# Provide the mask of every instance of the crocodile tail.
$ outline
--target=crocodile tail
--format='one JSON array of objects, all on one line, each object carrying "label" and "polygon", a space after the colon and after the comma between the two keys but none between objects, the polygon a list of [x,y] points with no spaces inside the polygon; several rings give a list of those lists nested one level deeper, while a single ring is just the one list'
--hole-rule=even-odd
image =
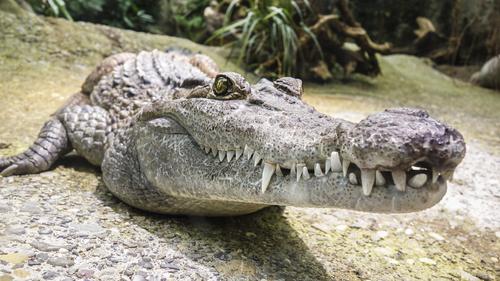
[{"label": "crocodile tail", "polygon": [[32,174],[42,172],[48,170],[54,163],[58,159],[70,151],[71,147],[63,124],[57,118],[53,118],[46,122],[40,132],[35,142],[24,152],[17,155],[4,158],[0,158],[0,175],[4,176],[28,174]]}]

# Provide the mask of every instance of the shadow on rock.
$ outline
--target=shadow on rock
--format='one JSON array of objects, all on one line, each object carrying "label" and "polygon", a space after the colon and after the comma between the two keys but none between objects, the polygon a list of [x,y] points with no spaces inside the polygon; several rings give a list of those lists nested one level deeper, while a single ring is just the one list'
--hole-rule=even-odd
[{"label": "shadow on rock", "polygon": [[296,231],[283,215],[283,208],[274,206],[252,214],[238,217],[216,218],[176,216],[161,215],[142,211],[129,206],[123,203],[109,193],[102,181],[95,192],[98,199],[118,213],[130,215],[130,222],[146,230],[150,233],[165,241],[179,252],[198,263],[215,269],[225,278],[263,279],[262,278],[293,280],[332,280],[322,265],[311,253]]},{"label": "shadow on rock", "polygon": [[58,160],[54,166],[56,166],[56,167],[60,165],[66,168],[70,168],[75,170],[76,171],[81,172],[85,172],[89,173],[98,174],[101,172],[100,167],[95,166],[86,161],[83,157],[78,155],[74,152],[72,152]]}]

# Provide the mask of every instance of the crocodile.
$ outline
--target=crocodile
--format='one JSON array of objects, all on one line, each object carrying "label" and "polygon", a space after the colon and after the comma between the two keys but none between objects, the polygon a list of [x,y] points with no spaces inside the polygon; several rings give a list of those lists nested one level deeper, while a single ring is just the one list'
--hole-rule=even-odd
[{"label": "crocodile", "polygon": [[462,135],[455,129],[433,118],[425,110],[408,108],[392,108],[369,116],[357,123],[335,118],[317,111],[302,100],[304,90],[301,80],[285,76],[272,81],[264,78],[253,84],[236,72],[220,72],[216,63],[207,56],[173,49],[165,51],[158,50],[116,54],[107,58],[87,77],[80,91],[71,98],[45,123],[33,145],[21,154],[0,158],[1,176],[32,174],[48,170],[68,152],[75,151],[93,164],[101,167],[103,181],[111,193],[133,207],[157,213],[208,216],[231,216],[248,214],[272,205],[305,207],[340,208],[379,213],[400,213],[420,211],[438,203],[446,193],[448,180],[464,157],[466,148]]}]

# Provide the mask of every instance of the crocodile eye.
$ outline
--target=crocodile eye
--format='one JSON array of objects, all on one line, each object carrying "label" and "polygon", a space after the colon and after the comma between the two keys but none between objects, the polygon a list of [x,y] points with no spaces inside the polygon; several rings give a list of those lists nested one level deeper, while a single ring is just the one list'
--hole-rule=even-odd
[{"label": "crocodile eye", "polygon": [[218,76],[220,77],[217,77],[214,83],[213,89],[214,93],[218,96],[224,96],[228,94],[231,85],[231,81],[227,78],[223,76]]}]

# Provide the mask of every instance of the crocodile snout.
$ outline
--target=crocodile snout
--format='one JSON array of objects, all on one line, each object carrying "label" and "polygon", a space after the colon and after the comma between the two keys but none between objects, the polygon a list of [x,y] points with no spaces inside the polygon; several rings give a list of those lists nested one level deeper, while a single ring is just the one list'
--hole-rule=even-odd
[{"label": "crocodile snout", "polygon": [[381,178],[384,174],[384,180],[392,181],[398,190],[404,191],[407,185],[419,188],[429,181],[435,183],[439,175],[443,175],[444,179],[449,179],[457,165],[462,161],[466,149],[464,140],[461,134],[456,130],[434,119],[425,111],[417,109],[403,108],[387,109],[386,111],[372,115],[351,127],[345,135],[341,150],[341,155],[345,162],[352,163],[361,171],[359,180],[363,183],[363,178],[372,179],[368,175],[375,173]]}]

